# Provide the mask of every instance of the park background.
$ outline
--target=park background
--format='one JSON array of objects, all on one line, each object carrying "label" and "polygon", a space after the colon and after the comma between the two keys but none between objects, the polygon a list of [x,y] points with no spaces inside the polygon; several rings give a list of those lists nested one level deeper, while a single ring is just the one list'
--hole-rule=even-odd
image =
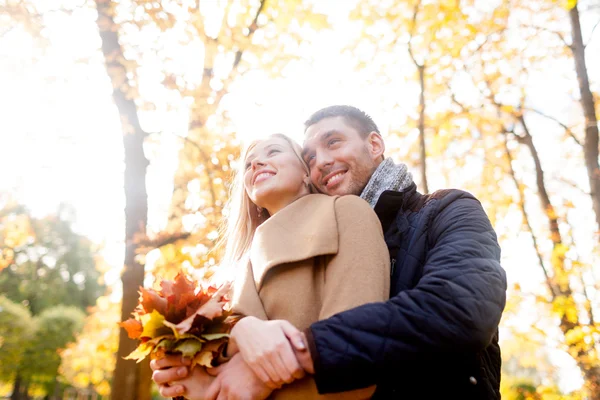
[{"label": "park background", "polygon": [[136,307],[139,285],[153,286],[159,278],[172,278],[180,268],[198,275],[218,265],[222,250],[214,249],[237,157],[244,142],[279,131],[302,141],[303,121],[315,110],[333,104],[353,104],[372,115],[385,137],[388,157],[408,165],[422,193],[452,187],[468,190],[480,198],[499,236],[509,284],[500,333],[503,361],[502,394],[505,399],[600,399],[600,232],[600,180],[597,117],[600,107],[600,2],[589,0],[0,0],[0,395],[13,399],[160,399],[151,384],[148,366],[121,359],[136,346],[116,324]]}]

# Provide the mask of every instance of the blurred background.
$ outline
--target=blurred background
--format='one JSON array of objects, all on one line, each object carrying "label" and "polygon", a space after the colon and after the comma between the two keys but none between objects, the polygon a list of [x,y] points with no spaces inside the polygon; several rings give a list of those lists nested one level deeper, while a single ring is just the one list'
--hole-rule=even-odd
[{"label": "blurred background", "polygon": [[591,0],[0,0],[0,399],[160,399],[151,384],[148,364],[122,360],[136,345],[116,323],[128,317],[137,303],[139,285],[152,286],[158,278],[171,278],[181,269],[199,274],[220,263],[221,250],[214,249],[236,160],[245,141],[279,131],[302,141],[303,123],[314,110],[333,104],[353,104],[372,115],[385,137],[388,157],[408,165],[422,193],[453,187],[469,190],[481,200],[499,236],[509,282],[508,299],[500,330],[503,360],[502,394],[505,399],[600,399],[600,283],[600,174],[598,154],[598,118],[600,101],[600,2]]}]

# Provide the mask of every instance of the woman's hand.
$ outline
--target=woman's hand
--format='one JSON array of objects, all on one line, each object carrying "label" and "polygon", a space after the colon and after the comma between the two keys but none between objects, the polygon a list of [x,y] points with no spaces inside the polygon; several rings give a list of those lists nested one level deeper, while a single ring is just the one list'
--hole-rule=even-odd
[{"label": "woman's hand", "polygon": [[280,388],[285,383],[289,383],[304,376],[304,371],[296,358],[292,344],[298,351],[306,351],[306,346],[302,338],[302,333],[287,321],[281,320],[263,321],[254,317],[244,317],[234,327],[231,333],[228,355],[230,356],[239,351],[245,361],[259,378],[269,387],[275,389]]},{"label": "woman's hand", "polygon": [[208,374],[204,367],[197,366],[190,371],[191,360],[178,355],[169,355],[160,359],[155,359],[150,362],[150,366],[153,371],[152,379],[158,386],[160,395],[167,398],[171,397],[184,396],[190,400],[202,400],[207,390],[215,378]]},{"label": "woman's hand", "polygon": [[207,373],[205,368],[201,366],[195,366],[187,378],[177,381],[176,384],[184,388],[184,395],[187,400],[204,400],[206,395],[207,390],[208,390],[215,378]]}]

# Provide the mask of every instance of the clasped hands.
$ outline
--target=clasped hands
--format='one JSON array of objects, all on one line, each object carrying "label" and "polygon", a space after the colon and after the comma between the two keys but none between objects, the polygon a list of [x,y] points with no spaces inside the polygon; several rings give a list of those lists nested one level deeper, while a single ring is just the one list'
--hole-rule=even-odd
[{"label": "clasped hands", "polygon": [[313,361],[307,348],[305,335],[287,321],[279,320],[265,321],[252,317],[245,317],[238,322],[232,330],[226,356],[231,357],[229,361],[216,368],[207,369],[198,366],[189,371],[190,360],[186,360],[179,356],[168,356],[162,359],[152,361],[150,365],[153,371],[153,379],[158,385],[160,394],[165,397],[183,396],[191,400],[256,399],[265,399],[276,389],[303,377],[306,372],[314,373]]}]

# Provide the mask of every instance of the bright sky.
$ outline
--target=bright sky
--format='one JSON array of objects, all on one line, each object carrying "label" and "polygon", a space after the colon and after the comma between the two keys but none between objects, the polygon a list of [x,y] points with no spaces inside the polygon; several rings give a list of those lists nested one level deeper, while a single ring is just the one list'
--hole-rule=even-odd
[{"label": "bright sky", "polygon": [[[19,29],[12,30],[0,39],[0,172],[0,191],[11,191],[38,215],[53,212],[61,201],[74,205],[78,214],[77,229],[103,245],[107,261],[116,268],[107,275],[107,280],[116,284],[123,254],[123,154],[119,118],[111,96],[111,87],[103,64],[93,10],[79,10],[70,17],[55,13],[47,20],[48,28],[45,34],[53,44],[42,53],[28,34]],[[319,3],[324,11],[331,14],[335,30],[319,34],[319,39],[309,50],[315,60],[312,64],[296,63],[286,69],[286,78],[271,82],[259,73],[248,76],[238,83],[228,105],[230,114],[239,133],[245,140],[274,132],[285,132],[301,141],[303,121],[316,109],[333,104],[352,104],[370,113],[385,135],[391,126],[401,124],[406,117],[402,110],[414,112],[418,94],[417,83],[412,79],[413,69],[407,61],[399,63],[402,73],[391,84],[373,83],[352,68],[351,56],[340,51],[340,43],[347,43],[355,32],[341,4],[349,8],[352,2],[325,1]],[[146,150],[152,161],[147,177],[152,225],[158,228],[164,221],[160,218],[168,207],[173,173],[176,167],[177,145],[175,140],[163,138],[155,145],[150,144]],[[503,264],[512,283],[519,281],[525,290],[537,290],[541,276],[537,262],[528,245],[528,235],[515,233],[503,245]],[[567,117],[571,111],[557,103],[544,100],[562,95],[570,89],[548,69],[533,85],[532,95],[550,113]],[[555,162],[560,158],[559,132],[553,124],[539,120],[549,134],[543,162],[549,177],[570,166]],[[184,134],[188,112],[184,109],[145,120],[147,130],[168,130],[177,134]],[[572,373],[572,360],[561,353],[555,353],[555,361],[565,366],[561,378],[561,386],[567,390],[578,387],[582,381]],[[388,147],[402,155],[416,138],[412,132],[402,137],[388,137]],[[499,222],[498,231],[516,231],[521,221],[517,218]],[[443,177],[430,168],[430,187],[439,188],[443,185]],[[590,225],[589,214],[573,212],[577,223]],[[520,317],[524,320],[535,319],[538,312],[533,308]],[[582,209],[589,210],[584,197],[581,201]],[[582,176],[572,176],[573,181],[583,180]],[[546,85],[550,78],[557,84]],[[595,58],[590,66],[599,64]],[[412,171],[418,181],[417,169]]]}]

